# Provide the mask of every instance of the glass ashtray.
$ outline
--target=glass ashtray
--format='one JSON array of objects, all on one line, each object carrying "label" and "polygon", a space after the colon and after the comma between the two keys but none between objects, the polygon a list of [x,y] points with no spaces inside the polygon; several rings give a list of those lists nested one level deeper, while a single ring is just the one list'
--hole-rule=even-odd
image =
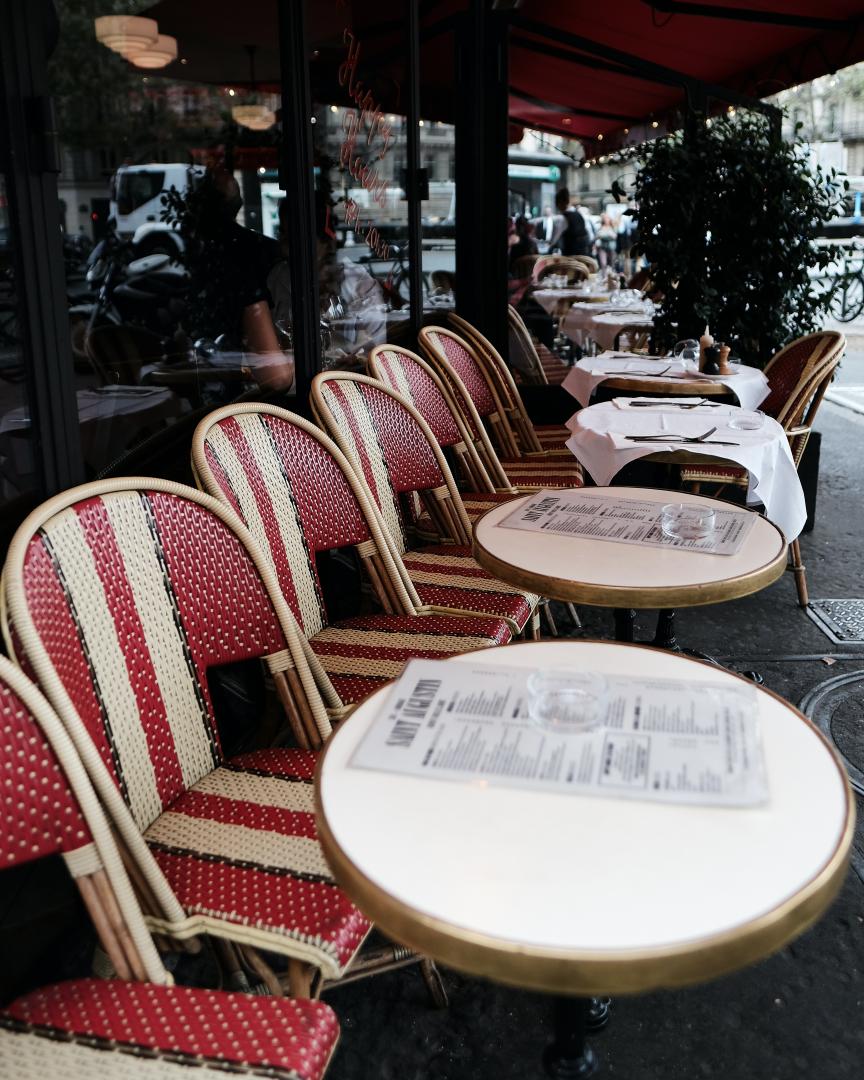
[{"label": "glass ashtray", "polygon": [[605,678],[597,674],[564,670],[532,672],[527,681],[529,716],[536,725],[556,734],[572,734],[592,731],[602,726],[606,715],[608,686]]},{"label": "glass ashtray", "polygon": [[688,503],[671,503],[662,506],[660,516],[660,524],[663,534],[671,538],[686,540],[697,540],[705,538],[713,532],[715,525],[715,511],[709,507]]},{"label": "glass ashtray", "polygon": [[765,418],[764,414],[760,412],[742,412],[729,419],[729,427],[737,430],[748,431],[760,430],[763,427]]}]

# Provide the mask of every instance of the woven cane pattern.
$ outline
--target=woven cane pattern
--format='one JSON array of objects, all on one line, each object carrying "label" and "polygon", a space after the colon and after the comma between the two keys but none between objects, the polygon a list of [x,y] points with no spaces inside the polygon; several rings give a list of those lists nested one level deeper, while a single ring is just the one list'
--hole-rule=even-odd
[{"label": "woven cane pattern", "polygon": [[794,341],[778,352],[766,368],[766,375],[769,385],[769,394],[760,406],[760,410],[769,416],[776,418],[785,405],[809,366],[822,351],[823,343],[814,336],[807,336]]},{"label": "woven cane pattern", "polygon": [[311,780],[317,756],[308,750],[267,750],[241,755],[214,771],[180,797],[144,834],[154,856],[185,910],[200,915],[223,927],[236,923],[266,931],[274,937],[267,947],[291,954],[290,941],[302,942],[318,956],[315,962],[334,978],[346,967],[369,930],[369,923],[335,884],[317,841]]},{"label": "woven cane pattern", "polygon": [[274,567],[282,591],[303,631],[313,635],[325,622],[324,604],[313,553],[306,542],[297,506],[284,468],[277,455],[263,418],[252,414],[242,414],[215,425],[209,430],[206,450],[209,461],[218,463],[220,471],[214,474],[225,477],[235,498],[240,515],[262,552],[267,554]]},{"label": "woven cane pattern", "polygon": [[434,381],[418,362],[405,350],[388,350],[378,353],[376,368],[382,380],[399,394],[409,400],[426,421],[441,447],[453,445],[461,441],[462,436],[449,405]]},{"label": "woven cane pattern", "polygon": [[321,395],[342,438],[342,448],[363,477],[373,496],[391,536],[401,552],[406,543],[402,514],[397,495],[391,483],[383,450],[379,443],[359,385],[347,380],[343,381],[327,380],[320,385]]},{"label": "woven cane pattern", "polygon": [[0,683],[0,805],[0,869],[58,853],[74,852],[89,844],[91,835],[53,751],[18,696],[4,682]]},{"label": "woven cane pattern", "polygon": [[[257,570],[240,538],[205,505],[169,492],[129,490],[84,500],[52,517],[29,542],[23,573],[27,604],[43,647],[142,831],[152,825],[162,838],[153,842],[152,855],[191,926],[223,934],[253,943],[315,963],[331,977],[338,977],[368,931],[368,922],[331,880],[316,845],[312,814],[249,801],[235,775],[242,763],[227,764],[232,773],[229,793],[214,791],[221,757],[205,678],[211,666],[278,653],[287,647],[279,620]],[[249,761],[252,769],[288,784],[297,782],[298,764],[308,776],[314,766],[314,753],[282,750]],[[244,829],[258,830],[254,846]],[[150,622],[159,616],[158,641]],[[171,815],[162,827],[159,823],[163,810]]]},{"label": "woven cane pattern", "polygon": [[570,457],[570,461],[534,459],[505,460],[501,463],[508,477],[514,486],[519,489],[537,489],[545,487],[556,488],[570,488],[583,486],[584,480],[581,465]]},{"label": "woven cane pattern", "polygon": [[226,1072],[288,1080],[318,1080],[324,1073],[338,1037],[338,1023],[330,1007],[319,1002],[257,997],[184,987],[169,987],[85,978],[44,988],[14,1002],[0,1019],[0,1074],[20,1080],[42,1080],[61,1076],[68,1080],[178,1080],[201,1076],[225,1076]]},{"label": "woven cane pattern", "polygon": [[514,621],[521,631],[540,598],[532,594],[521,591],[488,574],[471,556],[470,549],[451,545],[423,547],[402,557],[407,569],[421,599],[424,603],[456,609],[470,610],[505,617]]},{"label": "woven cane pattern", "polygon": [[352,704],[366,697],[384,681],[398,677],[407,661],[413,658],[443,659],[469,651],[508,643],[512,636],[506,622],[497,617],[463,617],[440,614],[414,616],[363,616],[328,627],[311,640],[312,647],[346,704]]},{"label": "woven cane pattern", "polygon": [[496,411],[497,406],[483,373],[476,361],[462,342],[450,334],[429,329],[426,334],[427,339],[439,352],[461,380],[481,417],[485,417]]},{"label": "woven cane pattern", "polygon": [[[472,527],[479,517],[495,506],[513,499],[513,494],[501,492],[502,493],[476,493],[462,494],[462,501]],[[436,534],[437,532],[430,516],[425,512],[416,519],[416,529],[422,534]]]}]

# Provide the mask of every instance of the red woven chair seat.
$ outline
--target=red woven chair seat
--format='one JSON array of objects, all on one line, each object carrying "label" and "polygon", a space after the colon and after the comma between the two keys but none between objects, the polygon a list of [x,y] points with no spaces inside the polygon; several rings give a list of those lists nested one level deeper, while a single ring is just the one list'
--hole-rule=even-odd
[{"label": "red woven chair seat", "polygon": [[572,435],[572,431],[565,425],[534,425],[534,430],[541,445],[545,449],[565,449],[564,444]]},{"label": "red woven chair seat", "polygon": [[143,837],[197,932],[208,932],[238,940],[238,926],[249,929],[249,944],[267,944],[256,930],[293,939],[313,963],[332,978],[341,974],[360,946],[371,925],[334,882],[316,837],[313,800],[313,775],[318,756],[313,752],[293,749],[268,749],[240,755],[213,770],[173,801],[145,832]]},{"label": "red woven chair seat", "polygon": [[566,459],[553,458],[549,459],[527,458],[518,461],[504,460],[502,464],[513,485],[519,489],[560,488],[569,488],[582,487],[584,483],[582,468],[568,451]]},{"label": "red woven chair seat", "polygon": [[[497,505],[511,500],[515,497],[509,493],[502,492],[498,493],[471,493],[462,495],[462,501],[472,527],[478,518]],[[430,536],[437,537],[437,530],[429,514],[424,511],[417,516],[414,525],[415,530],[420,537]]]},{"label": "red woven chair seat", "polygon": [[513,636],[509,626],[502,618],[429,614],[416,616],[376,615],[341,621],[321,631],[310,640],[311,645],[344,703],[351,704],[362,700],[385,682],[398,676],[407,661],[413,658],[442,659],[478,649],[507,644]]},{"label": "red woven chair seat", "polygon": [[511,620],[521,632],[540,598],[510,587],[484,570],[473,558],[469,548],[456,545],[431,545],[406,553],[403,560],[421,601],[426,604],[450,608],[466,609]]},{"label": "red woven chair seat", "polygon": [[223,1077],[237,1073],[271,1077],[275,1080],[316,1080],[323,1076],[338,1038],[338,1024],[332,1009],[323,1003],[225,993],[220,991],[83,978],[43,988],[14,1001],[0,1016],[0,1075],[21,1080],[46,1080],[60,1076],[67,1080],[142,1080],[173,1077]]},{"label": "red woven chair seat", "polygon": [[747,470],[734,466],[705,464],[696,466],[682,466],[681,471],[681,479],[685,482],[706,482],[746,484],[748,476]]}]

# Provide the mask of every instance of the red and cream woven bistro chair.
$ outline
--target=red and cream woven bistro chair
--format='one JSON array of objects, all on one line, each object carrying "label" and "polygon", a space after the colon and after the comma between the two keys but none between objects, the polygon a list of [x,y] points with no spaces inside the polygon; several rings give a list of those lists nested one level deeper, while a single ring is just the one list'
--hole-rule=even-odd
[{"label": "red and cream woven bistro chair", "polygon": [[[282,594],[345,705],[361,701],[385,681],[398,676],[407,660],[415,657],[437,659],[509,642],[512,630],[503,619],[481,616],[471,618],[442,614],[418,614],[381,524],[367,492],[336,445],[321,430],[299,416],[274,406],[251,403],[226,406],[206,416],[193,436],[193,467],[200,486],[237,512],[274,569]],[[316,553],[352,545],[356,549],[385,613],[331,622],[328,618],[316,563]]]},{"label": "red and cream woven bistro chair", "polygon": [[[462,479],[462,501],[471,524],[493,506],[513,498],[518,492],[511,484],[505,492],[497,490],[478,455],[474,442],[449,389],[431,367],[416,354],[404,348],[388,344],[374,347],[367,361],[369,376],[383,383],[410,403],[424,419],[441,447],[453,451]],[[413,524],[422,537],[435,528],[428,514],[424,513]]]},{"label": "red and cream woven bistro chair", "polygon": [[[496,485],[502,487],[511,484],[523,492],[545,488],[570,488],[583,486],[582,467],[564,447],[562,456],[542,451],[528,456],[520,449],[515,432],[506,416],[505,407],[497,391],[490,386],[481,363],[472,347],[455,333],[442,327],[433,326],[422,328],[419,335],[420,344],[432,367],[450,388],[483,463]],[[501,453],[496,453],[483,421],[487,422]]]},{"label": "red and cream woven bistro chair", "polygon": [[[462,501],[472,529],[477,519],[494,506],[510,500],[517,494],[517,490],[496,491],[480,459],[466,425],[448,387],[428,364],[409,350],[390,345],[381,345],[373,349],[367,362],[369,373],[411,404],[424,419],[441,447],[450,447],[456,453],[466,485],[472,490],[462,494]],[[425,537],[434,531],[433,521],[427,513],[421,512],[413,523],[418,536]],[[557,628],[547,601],[541,609],[553,636],[557,636]],[[580,625],[575,608],[568,603],[568,609],[575,625]]]},{"label": "red and cream woven bistro chair", "polygon": [[[316,418],[340,448],[361,481],[367,486],[406,573],[406,583],[420,605],[428,605],[432,610],[493,615],[506,619],[516,633],[527,631],[537,636],[539,597],[502,582],[482,569],[471,556],[471,525],[450,469],[427,423],[408,401],[384,384],[366,376],[328,371],[313,378],[311,401]],[[450,543],[413,547],[409,529],[417,511],[404,505],[416,494],[438,533]]]},{"label": "red and cream woven bistro chair", "polygon": [[0,1012],[0,1075],[18,1080],[91,1080],[96,1077],[132,1080],[180,1076],[223,1077],[228,1073],[271,1077],[275,1080],[318,1080],[323,1076],[339,1036],[335,1013],[325,1004],[175,986],[152,942],[104,814],[66,730],[37,689],[5,657],[0,659],[0,863],[7,869],[60,853],[72,875],[117,979],[81,978],[45,986],[17,999]]},{"label": "red and cream woven bistro chair", "polygon": [[568,285],[576,284],[586,279],[591,275],[587,266],[575,257],[556,255],[548,258],[541,264],[535,264],[533,275],[535,282],[542,286],[543,279],[551,274],[566,276]]},{"label": "red and cream woven bistro chair", "polygon": [[[563,445],[572,434],[565,425],[536,425],[531,421],[510,368],[489,340],[475,326],[451,312],[448,319],[464,340],[472,346],[490,390],[494,391],[504,410],[504,415],[513,432],[513,438],[521,455],[532,459],[544,455],[556,461],[560,458],[572,459],[572,453]],[[508,325],[512,331],[521,333],[533,349],[530,333],[516,310],[508,306]],[[560,383],[565,375],[550,377],[549,370],[545,367],[547,381]],[[552,359],[566,374],[567,368],[550,353]]]},{"label": "red and cream woven bistro chair", "polygon": [[[507,367],[513,371],[514,382],[520,382],[527,385],[560,385],[568,373],[569,367],[549,349],[533,337],[517,309],[511,303],[508,307],[508,362]],[[543,441],[538,434],[542,447]]]},{"label": "red and cream woven bistro chair", "polygon": [[260,658],[269,670],[300,746],[318,744],[330,733],[329,706],[338,716],[343,705],[315,656],[302,639],[271,569],[234,513],[210,496],[168,481],[130,478],[89,484],[58,495],[33,511],[14,535],[3,574],[3,628],[7,647],[35,678],[69,734],[124,845],[152,930],[181,942],[205,933],[229,944],[275,993],[281,986],[257,949],[285,957],[294,996],[308,996],[309,965],[331,980],[342,977],[369,931],[370,923],[335,884],[316,838],[311,784],[318,755],[311,749],[263,749],[226,759],[219,743],[208,680],[210,668]]},{"label": "red and cream woven bistro chair", "polygon": [[[782,348],[766,365],[765,372],[769,386],[769,394],[760,407],[761,411],[777,420],[785,429],[796,468],[800,465],[816,415],[846,346],[845,336],[835,331],[822,331],[799,338]],[[735,465],[701,463],[681,467],[681,480],[697,493],[703,483],[720,485],[718,492],[728,485],[746,487],[748,483],[747,471]],[[802,560],[799,541],[797,537],[789,543],[790,567],[793,572],[800,606],[806,607],[809,601],[805,567]]]}]

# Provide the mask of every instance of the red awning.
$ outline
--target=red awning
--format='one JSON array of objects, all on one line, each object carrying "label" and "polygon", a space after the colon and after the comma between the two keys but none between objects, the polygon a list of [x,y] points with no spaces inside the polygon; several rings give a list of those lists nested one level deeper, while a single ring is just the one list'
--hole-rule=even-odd
[{"label": "red awning", "polygon": [[660,131],[675,124],[674,114],[684,103],[688,79],[743,95],[758,99],[864,59],[864,15],[861,0],[820,0],[819,5],[801,0],[707,0],[697,3],[678,0],[617,0],[613,3],[561,3],[554,0],[528,0],[514,12],[511,39],[510,80],[511,89],[510,114],[514,122],[589,140],[602,134],[615,145],[649,135],[653,120]]},{"label": "red awning", "polygon": [[[864,15],[860,0],[701,0],[591,0],[526,0],[508,13],[490,10],[487,18],[511,18],[510,111],[512,125],[537,128],[589,141],[603,134],[606,148],[639,141],[677,125],[689,82],[705,83],[720,106],[742,95],[761,99],[785,88],[864,60]],[[239,23],[236,0],[163,0],[146,12],[159,20],[163,32],[177,35],[185,64],[175,64],[165,72],[172,77],[242,86],[250,81],[247,45],[256,44],[256,80],[261,88],[279,89],[277,0],[246,0]],[[339,4],[309,4],[309,29],[316,100],[341,101],[335,73],[343,51],[340,22],[351,25],[364,42],[364,66],[377,78],[388,109],[401,112],[406,51],[403,0],[346,0]],[[421,4],[421,110],[427,118],[452,122],[455,88],[452,17],[467,6],[465,0],[442,0]]]}]

